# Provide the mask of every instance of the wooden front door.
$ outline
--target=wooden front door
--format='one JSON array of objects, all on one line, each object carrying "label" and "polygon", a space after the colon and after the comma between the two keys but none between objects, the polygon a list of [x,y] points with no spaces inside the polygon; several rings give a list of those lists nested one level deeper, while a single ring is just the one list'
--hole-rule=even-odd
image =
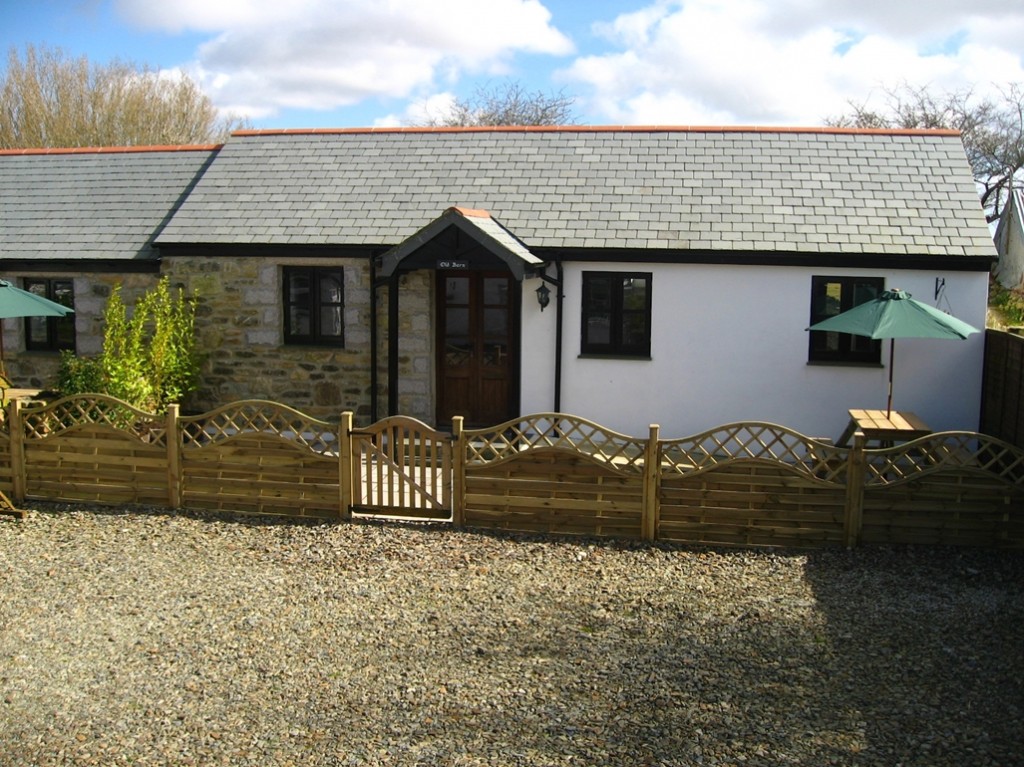
[{"label": "wooden front door", "polygon": [[518,315],[519,285],[509,273],[477,271],[439,271],[437,275],[438,299],[438,365],[437,424],[448,424],[454,415],[463,415],[468,425],[485,426],[495,425],[515,416],[518,405]]}]

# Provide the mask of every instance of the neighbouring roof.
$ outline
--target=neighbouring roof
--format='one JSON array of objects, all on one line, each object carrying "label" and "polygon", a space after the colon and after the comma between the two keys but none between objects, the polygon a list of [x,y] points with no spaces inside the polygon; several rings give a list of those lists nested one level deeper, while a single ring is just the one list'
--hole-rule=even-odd
[{"label": "neighbouring roof", "polygon": [[144,260],[156,257],[151,242],[214,154],[216,146],[189,147],[153,147],[62,150],[8,150],[0,152],[0,260]]},{"label": "neighbouring roof", "polygon": [[852,254],[994,256],[994,249],[959,135],[949,131],[870,131],[831,129],[566,127],[471,129],[366,129],[295,131],[239,131],[226,143],[158,239],[158,244],[236,244],[396,246],[453,206],[487,210],[535,254],[539,249],[578,248]]}]

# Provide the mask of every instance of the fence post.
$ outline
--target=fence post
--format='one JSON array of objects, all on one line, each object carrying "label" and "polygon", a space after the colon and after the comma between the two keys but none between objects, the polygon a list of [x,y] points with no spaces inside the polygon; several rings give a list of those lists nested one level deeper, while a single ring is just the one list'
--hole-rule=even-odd
[{"label": "fence post", "polygon": [[657,423],[649,426],[649,437],[645,448],[643,488],[642,494],[641,529],[643,539],[649,541],[656,540],[660,511],[660,448],[659,437],[660,427]]},{"label": "fence post", "polygon": [[362,477],[361,454],[359,458],[360,466],[354,466],[352,446],[353,415],[351,411],[346,411],[341,414],[338,437],[339,445],[339,463],[340,519],[347,521],[351,520],[351,511],[353,495],[353,483],[357,470],[360,482]]},{"label": "fence post", "polygon": [[452,516],[453,526],[458,528],[463,526],[465,513],[465,464],[466,458],[464,424],[464,416],[454,416],[452,420],[452,433],[453,437],[452,452],[452,488],[451,492],[452,504]]},{"label": "fence post", "polygon": [[9,401],[8,406],[10,457],[12,477],[12,490],[13,500],[18,503],[25,501],[27,481],[24,448],[24,426],[22,422],[21,403],[17,397]]},{"label": "fence post", "polygon": [[852,549],[858,545],[862,530],[866,472],[865,444],[866,440],[863,432],[857,431],[854,435],[848,458],[846,482],[846,496],[844,512],[844,541],[847,548]]},{"label": "fence post", "polygon": [[181,505],[182,488],[181,465],[181,443],[178,430],[178,420],[180,416],[180,404],[174,403],[169,405],[166,416],[165,434],[167,461],[168,501],[171,509],[178,509]]}]

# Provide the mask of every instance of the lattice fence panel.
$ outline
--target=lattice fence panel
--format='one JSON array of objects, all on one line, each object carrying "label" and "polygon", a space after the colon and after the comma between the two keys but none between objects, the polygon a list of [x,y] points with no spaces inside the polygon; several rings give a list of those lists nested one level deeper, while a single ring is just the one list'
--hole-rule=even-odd
[{"label": "lattice fence panel", "polygon": [[141,443],[166,449],[166,418],[140,410],[120,400],[103,395],[72,395],[38,407],[25,408],[21,410],[21,421],[26,442],[56,438],[65,433],[90,426],[95,426],[118,432]]},{"label": "lattice fence panel", "polygon": [[846,469],[846,451],[827,442],[813,439],[781,426],[758,422],[745,422],[725,425],[691,437],[662,442],[662,476],[687,475],[718,468],[731,462],[752,460],[784,465],[810,480],[831,484],[843,482]]},{"label": "lattice fence panel", "polygon": [[568,455],[584,455],[604,464],[613,471],[629,475],[642,473],[645,441],[606,429],[588,420],[569,415],[547,413],[527,416],[520,419],[507,422],[491,429],[466,430],[467,453],[465,457],[468,465],[479,465],[511,460],[531,450],[561,449]]},{"label": "lattice fence panel", "polygon": [[230,439],[242,434],[255,433],[276,436],[301,446],[314,453],[336,455],[338,451],[337,427],[280,404],[262,400],[246,400],[233,403],[197,416],[184,416],[179,419],[180,438],[185,449],[197,448]]},{"label": "lattice fence panel", "polygon": [[972,433],[948,432],[933,435],[893,448],[866,451],[867,471],[862,533],[862,540],[867,543],[912,543],[988,546],[1024,548],[1024,451],[998,439]]},{"label": "lattice fence panel", "polygon": [[931,435],[894,447],[865,451],[867,466],[866,487],[880,487],[920,479],[925,475],[948,470],[963,470],[985,473],[995,482],[1017,487],[1024,486],[1024,451],[998,439],[971,432],[944,432]]},{"label": "lattice fence panel", "polygon": [[182,503],[186,506],[248,513],[336,519],[340,514],[340,477],[337,451],[338,441],[335,427],[277,403],[255,400],[234,403],[198,416],[182,417],[179,421],[179,433],[183,449],[181,459]]}]

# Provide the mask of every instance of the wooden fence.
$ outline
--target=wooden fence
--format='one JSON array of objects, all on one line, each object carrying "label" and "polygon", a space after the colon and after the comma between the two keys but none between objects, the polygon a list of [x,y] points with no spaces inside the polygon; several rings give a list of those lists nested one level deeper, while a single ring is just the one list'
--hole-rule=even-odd
[{"label": "wooden fence", "polygon": [[984,433],[1001,439],[1024,450],[1024,336],[1003,331],[988,329],[985,334],[985,353],[981,417],[981,429]]},{"label": "wooden fence", "polygon": [[860,434],[847,449],[768,423],[734,423],[684,439],[662,440],[655,425],[645,438],[628,437],[578,417],[540,413],[487,429],[467,430],[457,418],[450,436],[409,418],[390,418],[366,429],[354,429],[348,412],[337,425],[317,420],[283,405],[262,401],[238,402],[201,415],[182,417],[174,406],[164,418],[101,395],[83,395],[44,404],[12,402],[4,412],[0,438],[0,489],[15,499],[183,507],[334,520],[365,514],[450,521],[456,526],[667,541],[711,545],[772,546],[855,546],[861,543],[919,543],[1024,548],[1024,451],[994,437],[950,431],[884,449],[867,449]]}]

